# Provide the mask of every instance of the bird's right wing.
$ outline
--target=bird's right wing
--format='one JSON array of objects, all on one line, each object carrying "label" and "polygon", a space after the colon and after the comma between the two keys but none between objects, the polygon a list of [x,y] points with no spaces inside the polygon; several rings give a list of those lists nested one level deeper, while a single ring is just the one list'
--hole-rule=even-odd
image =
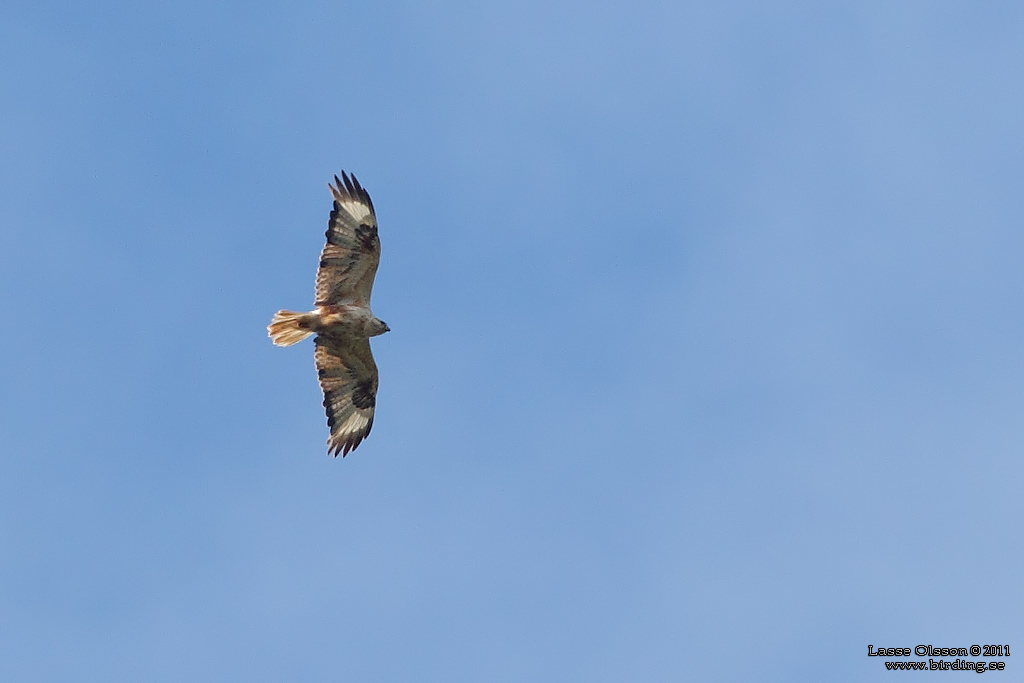
[{"label": "bird's right wing", "polygon": [[378,371],[370,349],[369,340],[365,338],[327,336],[322,334],[315,338],[315,360],[320,385],[324,395],[324,405],[330,430],[328,442],[328,452],[336,456],[340,453],[343,457],[351,450],[355,449],[372,428],[378,383]]}]

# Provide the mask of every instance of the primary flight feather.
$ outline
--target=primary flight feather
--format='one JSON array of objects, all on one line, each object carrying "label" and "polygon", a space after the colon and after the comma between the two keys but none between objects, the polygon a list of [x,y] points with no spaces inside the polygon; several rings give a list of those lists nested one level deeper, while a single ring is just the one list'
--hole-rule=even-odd
[{"label": "primary flight feather", "polygon": [[321,254],[316,280],[315,309],[307,314],[280,310],[267,328],[274,345],[289,346],[315,334],[315,360],[330,432],[327,443],[329,454],[344,456],[359,445],[372,428],[378,385],[378,371],[370,349],[369,338],[390,331],[385,323],[374,316],[370,308],[371,292],[380,257],[380,247],[376,218],[371,200],[354,175],[350,176],[343,171],[341,180],[335,175],[333,185],[329,185],[334,201],[326,234],[327,242]]}]

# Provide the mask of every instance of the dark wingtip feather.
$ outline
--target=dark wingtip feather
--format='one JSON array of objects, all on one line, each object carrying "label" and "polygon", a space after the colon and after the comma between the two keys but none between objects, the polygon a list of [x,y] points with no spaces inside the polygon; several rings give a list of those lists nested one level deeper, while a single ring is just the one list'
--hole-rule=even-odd
[{"label": "dark wingtip feather", "polygon": [[[328,182],[328,187],[334,200],[336,203],[340,201],[344,198],[344,192],[342,184],[335,173],[334,178],[334,184]],[[334,214],[334,210],[332,210],[332,218]]]},{"label": "dark wingtip feather", "polygon": [[337,174],[334,175],[335,186],[329,183],[329,187],[336,200],[353,199],[357,199],[365,202],[372,212],[374,212],[373,204],[368,192],[363,188],[356,178],[355,174],[349,174],[342,169],[340,180]]},{"label": "dark wingtip feather", "polygon": [[361,434],[349,434],[344,441],[338,441],[329,445],[328,454],[336,458],[340,455],[343,458],[356,449],[368,433],[368,431]]}]

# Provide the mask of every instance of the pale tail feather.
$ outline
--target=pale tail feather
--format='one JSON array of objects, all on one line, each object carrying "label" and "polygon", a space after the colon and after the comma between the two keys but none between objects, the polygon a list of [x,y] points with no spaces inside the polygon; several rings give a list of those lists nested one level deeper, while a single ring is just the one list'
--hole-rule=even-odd
[{"label": "pale tail feather", "polygon": [[316,313],[301,313],[281,310],[275,314],[268,328],[268,334],[276,346],[289,346],[301,341],[315,332],[311,329],[316,319]]}]

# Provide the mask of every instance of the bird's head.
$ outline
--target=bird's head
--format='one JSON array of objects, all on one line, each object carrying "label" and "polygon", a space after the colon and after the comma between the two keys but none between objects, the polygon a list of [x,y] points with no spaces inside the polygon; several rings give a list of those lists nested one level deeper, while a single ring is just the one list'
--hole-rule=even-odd
[{"label": "bird's head", "polygon": [[383,321],[377,318],[374,318],[370,325],[370,336],[377,336],[390,331],[389,326]]}]

